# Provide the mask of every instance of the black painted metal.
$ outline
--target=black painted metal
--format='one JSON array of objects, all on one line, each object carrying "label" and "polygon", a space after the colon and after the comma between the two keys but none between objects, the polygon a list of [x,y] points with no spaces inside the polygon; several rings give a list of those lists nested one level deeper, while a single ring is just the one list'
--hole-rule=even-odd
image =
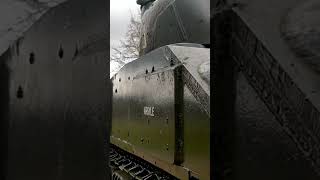
[{"label": "black painted metal", "polygon": [[213,35],[214,48],[213,53],[213,57],[211,62],[212,70],[212,81],[213,102],[212,100],[213,107],[213,111],[212,113],[214,118],[211,124],[211,140],[212,167],[213,169],[211,177],[215,179],[236,179],[233,176],[233,170],[232,166],[234,147],[234,133],[235,115],[234,111],[235,101],[235,74],[234,64],[230,56],[230,38],[231,20],[228,11],[222,11],[214,16],[213,21],[213,26],[211,30]]},{"label": "black painted metal", "polygon": [[[209,179],[209,169],[210,165],[209,158],[209,123],[209,114],[207,111],[210,106],[209,100],[210,96],[208,92],[198,78],[197,70],[201,63],[209,60],[208,56],[199,56],[199,54],[209,51],[203,48],[185,47],[172,45],[159,48],[143,56],[136,60],[125,65],[112,79],[114,87],[113,96],[112,133],[111,142],[116,146],[126,151],[128,156],[138,156],[178,178],[199,177],[205,179]],[[189,57],[190,61],[184,62],[184,55],[189,51],[195,51],[195,57]]]},{"label": "black painted metal", "polygon": [[210,44],[210,5],[210,0],[172,0],[140,1],[140,0],[136,2],[142,5],[142,26],[141,49],[140,54],[142,55],[162,46],[171,44],[184,42],[202,44]]},{"label": "black painted metal", "polygon": [[9,69],[6,63],[8,63],[4,60],[7,59],[11,58],[11,55],[9,51],[5,51],[7,52],[1,55],[3,56],[0,56],[0,80],[1,84],[0,89],[0,141],[2,149],[1,156],[1,170],[0,179],[5,179],[7,175],[8,151],[8,133],[9,121],[8,117],[9,103],[9,82],[10,74]]},{"label": "black painted metal", "polygon": [[[298,85],[286,71],[285,67],[280,64],[280,60],[275,57],[259,39],[251,28],[243,20],[239,14],[231,10],[223,9],[213,17],[214,24],[213,28],[214,36],[213,85],[214,123],[212,124],[213,132],[212,138],[214,155],[213,159],[214,177],[228,179],[260,179],[264,180],[271,179],[319,179],[320,146],[319,139],[319,112],[317,108],[303,91],[299,89]],[[233,71],[235,65],[239,72]],[[235,95],[235,99],[230,98]]]},{"label": "black painted metal", "polygon": [[[163,56],[163,52],[167,47],[163,47],[156,50],[140,59],[130,63],[125,66],[112,78],[114,91],[113,96],[112,133],[113,136],[129,142],[137,151],[139,147],[145,153],[151,153],[156,157],[170,163],[174,162],[175,143],[175,130],[174,125],[176,121],[175,107],[175,103],[174,99],[175,95],[174,67],[170,67],[170,62]],[[144,114],[144,108],[154,108],[154,116],[146,114]],[[165,124],[165,119],[169,119],[169,124]],[[151,73],[152,66],[156,72]],[[130,81],[127,77],[131,77]],[[157,60],[154,59],[156,56]]]},{"label": "black painted metal", "polygon": [[235,125],[235,139],[233,164],[233,174],[236,179],[248,179],[253,180],[257,178],[263,180],[274,179],[278,180],[287,179],[297,180],[302,179],[315,180],[319,178],[313,170],[308,159],[304,157],[295,143],[278,122],[276,116],[268,109],[268,105],[264,104],[264,103],[246,78],[244,74],[240,73],[239,72],[237,80],[236,118]]},{"label": "black painted metal", "polygon": [[[237,30],[232,33],[232,55],[234,60],[248,82],[252,87],[259,98],[260,99],[254,101],[262,101],[269,111],[263,109],[274,116],[269,116],[265,114],[259,115],[261,110],[255,109],[250,111],[247,121],[254,117],[259,123],[254,126],[248,125],[248,137],[251,132],[259,132],[259,127],[264,124],[261,137],[256,139],[254,143],[248,143],[238,144],[236,148],[246,148],[251,147],[250,151],[255,152],[250,155],[251,162],[249,163],[256,167],[254,173],[249,174],[247,169],[243,168],[243,173],[240,169],[237,174],[238,177],[246,177],[254,179],[265,172],[268,167],[274,176],[264,176],[263,179],[269,179],[276,176],[280,179],[299,179],[303,178],[312,179],[319,179],[320,146],[317,127],[319,127],[319,112],[315,106],[307,99],[306,95],[299,89],[297,85],[263,44],[240,18],[235,12],[230,13],[233,20],[233,28]],[[243,108],[250,107],[253,100],[251,98],[253,94],[247,97],[247,103],[239,107]],[[267,155],[263,151],[254,149],[262,149],[263,144],[269,144],[264,149],[270,148]],[[239,153],[236,157],[235,164],[237,164],[238,158],[247,156]],[[274,124],[267,123],[265,119],[272,119]],[[278,134],[278,138],[273,137],[274,132]],[[260,163],[264,162],[261,166],[256,166],[256,164]],[[240,121],[243,115],[239,114]],[[260,106],[258,102],[256,106]],[[262,144],[260,148],[258,144]]]},{"label": "black painted metal", "polygon": [[182,66],[178,67],[174,70],[174,83],[175,81],[174,88],[175,86],[174,95],[174,101],[175,107],[174,105],[175,111],[175,143],[174,162],[175,164],[180,165],[183,163],[184,159],[184,111],[183,113],[184,107],[184,85],[182,71]]},{"label": "black painted metal", "polygon": [[[7,180],[14,180],[21,179],[40,180],[75,179],[79,180],[98,179],[104,180],[108,176],[107,165],[104,155],[104,147],[108,148],[107,130],[109,123],[107,117],[111,118],[109,110],[111,97],[106,94],[112,89],[109,80],[109,64],[107,60],[109,56],[109,35],[107,1],[101,0],[88,1],[84,0],[70,0],[49,11],[25,33],[23,37],[0,58],[1,68],[1,121],[2,127],[9,132],[1,135],[1,143],[6,144],[6,135],[8,135],[8,159]],[[100,34],[97,42],[95,34]]]}]

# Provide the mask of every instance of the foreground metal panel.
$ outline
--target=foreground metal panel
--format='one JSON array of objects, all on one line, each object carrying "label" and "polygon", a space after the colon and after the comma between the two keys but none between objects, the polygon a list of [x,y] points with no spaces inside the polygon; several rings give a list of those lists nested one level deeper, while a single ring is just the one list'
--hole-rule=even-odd
[{"label": "foreground metal panel", "polygon": [[1,122],[6,125],[8,139],[7,170],[7,180],[23,179],[38,180],[76,179],[80,180],[95,179],[106,179],[107,173],[107,165],[104,156],[104,142],[108,125],[108,111],[110,99],[107,94],[111,87],[108,79],[109,69],[107,61],[109,54],[108,41],[107,2],[102,0],[87,1],[71,0],[49,11],[25,33],[24,37],[20,39],[1,56],[1,95],[5,98],[0,100],[4,109],[1,113]]},{"label": "foreground metal panel", "polygon": [[[320,125],[319,100],[319,74],[299,57],[294,49],[290,49],[290,45],[280,31],[282,24],[288,13],[288,9],[303,7],[304,1],[297,0],[293,1],[266,1],[262,0],[252,1],[241,0],[234,4],[230,1],[219,1],[215,9],[214,24],[213,30],[216,44],[214,54],[214,82],[220,91],[212,90],[218,93],[215,97],[223,94],[223,98],[214,102],[214,107],[219,107],[223,100],[229,103],[232,107],[225,106],[222,112],[230,112],[232,116],[219,116],[215,118],[214,132],[219,132],[213,135],[220,138],[215,138],[214,146],[220,149],[215,152],[215,158],[219,160],[215,173],[218,178],[233,179],[319,179],[320,155],[319,129]],[[229,93],[231,98],[221,92],[222,87],[230,87]],[[299,37],[301,45],[305,45],[306,39]],[[215,108],[214,114],[219,114],[219,109]],[[223,74],[219,69],[223,69],[227,73]],[[229,76],[222,82],[221,78]],[[219,140],[227,143],[219,144]],[[219,159],[220,155],[227,159]]]},{"label": "foreground metal panel", "polygon": [[[210,96],[210,79],[205,79],[198,71],[200,66],[210,62],[209,53],[209,48],[189,47],[181,45],[171,45],[159,48],[126,65],[112,78],[113,84],[113,100],[112,131],[111,142],[118,147],[126,151],[128,156],[133,155],[143,159],[143,160],[180,179],[188,179],[192,177],[203,179],[209,179],[210,174],[209,170],[210,166],[210,145],[209,141],[210,137],[210,104],[209,100]],[[115,160],[116,164],[121,163]]]}]

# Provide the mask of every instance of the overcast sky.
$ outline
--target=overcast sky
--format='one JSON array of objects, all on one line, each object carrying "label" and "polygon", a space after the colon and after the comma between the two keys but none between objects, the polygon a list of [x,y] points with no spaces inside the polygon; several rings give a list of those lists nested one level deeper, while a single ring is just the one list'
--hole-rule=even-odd
[{"label": "overcast sky", "polygon": [[[124,38],[128,25],[130,21],[131,14],[136,15],[139,11],[139,5],[136,4],[136,0],[110,0],[110,48],[115,46],[119,45],[119,41]],[[111,62],[110,67],[110,71],[112,76],[116,70],[117,71],[119,67],[117,63]],[[112,53],[112,50],[110,49],[110,53]]]}]

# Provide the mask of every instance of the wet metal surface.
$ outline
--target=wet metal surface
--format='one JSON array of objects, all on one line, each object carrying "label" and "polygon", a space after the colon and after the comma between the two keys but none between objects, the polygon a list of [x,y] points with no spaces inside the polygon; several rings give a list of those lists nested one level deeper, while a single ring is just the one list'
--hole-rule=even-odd
[{"label": "wet metal surface", "polygon": [[[1,96],[8,97],[7,101],[1,101],[8,110],[8,114],[1,114],[1,118],[6,117],[4,123],[8,123],[8,180],[22,179],[39,180],[75,179],[79,180],[96,179],[105,179],[107,173],[104,155],[104,138],[106,133],[109,102],[107,95],[110,86],[108,75],[109,68],[106,60],[109,55],[109,48],[104,49],[100,46],[109,46],[103,43],[94,45],[90,44],[85,46],[93,35],[100,34],[100,41],[107,42],[109,29],[107,25],[107,2],[100,0],[88,1],[70,0],[49,11],[37,22],[25,34],[16,44],[8,49],[6,56],[0,56],[1,68],[6,70],[1,72],[1,82],[5,87],[1,86]],[[88,47],[77,50],[77,47]],[[90,49],[83,53],[86,49]]]},{"label": "wet metal surface", "polygon": [[193,173],[197,173],[200,179],[210,179],[210,123],[210,119],[207,114],[206,111],[201,108],[201,105],[192,94],[189,89],[185,85],[184,90],[184,149],[185,157],[183,165],[189,168],[195,172]]},{"label": "wet metal surface", "polygon": [[[259,1],[264,5],[271,4],[275,9],[262,8],[263,12],[257,7],[262,5],[254,1],[246,4],[244,8],[238,8],[234,11],[226,10],[215,16],[215,20],[220,25],[213,28],[218,43],[215,52],[214,64],[216,68],[213,72],[217,78],[212,80],[219,88],[215,97],[218,101],[214,106],[214,113],[219,116],[215,124],[214,144],[219,151],[214,148],[215,156],[219,161],[214,170],[226,179],[319,179],[320,146],[319,139],[319,115],[317,94],[312,95],[305,89],[318,84],[314,82],[315,75],[313,71],[308,70],[294,58],[289,50],[283,46],[279,30],[273,23],[277,23],[284,12],[285,1],[274,3]],[[273,18],[278,15],[275,21],[268,21],[262,26],[256,26],[269,18]],[[219,108],[225,101],[231,106],[224,109]],[[230,74],[228,81],[225,81],[227,73]],[[224,111],[230,111],[230,116]],[[226,33],[225,29],[232,29]],[[223,89],[228,93],[225,95]],[[291,61],[291,65],[286,64]],[[226,73],[221,73],[223,69]],[[265,14],[273,14],[271,16]]]},{"label": "wet metal surface", "polygon": [[200,0],[196,1],[192,0],[163,0],[159,1],[154,1],[143,7],[142,12],[143,12],[142,19],[143,29],[143,33],[141,38],[141,42],[142,48],[141,54],[145,54],[153,50],[162,46],[171,44],[184,42],[202,44],[210,44],[210,1],[208,0]]},{"label": "wet metal surface", "polygon": [[[197,69],[201,63],[209,60],[208,49],[201,48],[178,46],[180,47],[164,46],[153,51],[126,65],[112,78],[113,86],[112,143],[122,149],[147,161],[179,178],[189,176],[199,177],[203,179],[208,179],[210,175],[209,171],[210,165],[209,141],[210,131],[210,123],[208,111],[210,94],[209,86],[200,76]],[[188,61],[184,58],[189,54]]]},{"label": "wet metal surface", "polygon": [[235,138],[234,163],[234,176],[238,179],[259,179],[263,180],[274,179],[289,179],[296,180],[303,179],[314,180],[318,178],[308,161],[301,153],[299,149],[282,128],[276,119],[259,98],[259,97],[254,91],[242,74],[238,74],[237,87],[236,113]]},{"label": "wet metal surface", "polygon": [[[128,64],[113,77],[113,112],[112,135],[128,142],[137,150],[143,151],[150,154],[160,159],[166,160],[169,164],[174,162],[174,124],[175,120],[174,107],[174,71],[170,66],[168,61],[163,57],[162,48],[151,53],[144,58],[133,63]],[[154,66],[155,72],[153,73],[146,73],[146,69],[150,71]],[[166,64],[168,68],[160,69],[160,65],[157,64],[163,64],[162,67]],[[159,57],[159,62],[154,63],[154,57]],[[128,77],[131,77],[129,81]]]}]

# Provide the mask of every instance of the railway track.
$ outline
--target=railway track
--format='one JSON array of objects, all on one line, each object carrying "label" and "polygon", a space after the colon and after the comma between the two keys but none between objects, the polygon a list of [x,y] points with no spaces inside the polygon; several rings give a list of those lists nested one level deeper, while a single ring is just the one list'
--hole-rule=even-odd
[{"label": "railway track", "polygon": [[110,165],[112,173],[112,180],[172,180],[176,179],[176,178],[164,171],[143,160],[120,149],[113,145],[111,145],[109,153]]}]

